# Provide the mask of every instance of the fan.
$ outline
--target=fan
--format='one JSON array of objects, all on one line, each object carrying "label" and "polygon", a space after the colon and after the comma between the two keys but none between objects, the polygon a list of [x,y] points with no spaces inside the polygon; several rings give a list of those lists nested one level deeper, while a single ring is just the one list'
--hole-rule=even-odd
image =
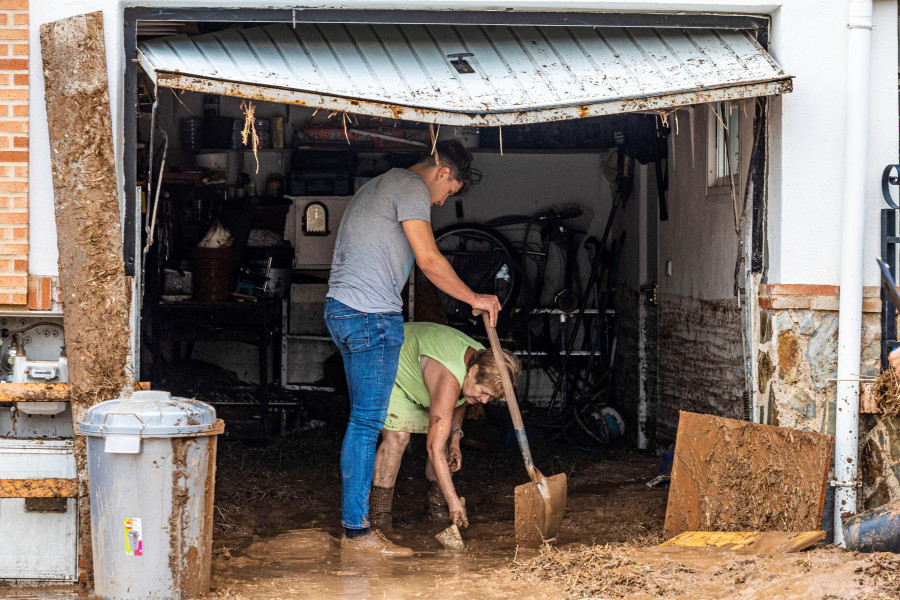
[{"label": "fan", "polygon": [[609,181],[613,183],[617,182],[619,171],[619,153],[618,149],[614,149],[605,153],[601,161],[601,170],[605,178]]}]

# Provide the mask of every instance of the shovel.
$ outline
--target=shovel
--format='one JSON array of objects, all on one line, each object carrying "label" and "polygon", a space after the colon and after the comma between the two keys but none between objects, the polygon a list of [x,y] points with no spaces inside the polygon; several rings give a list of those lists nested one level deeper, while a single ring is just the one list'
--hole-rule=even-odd
[{"label": "shovel", "polygon": [[534,466],[527,438],[512,383],[508,374],[496,331],[490,324],[488,312],[475,309],[473,314],[482,316],[495,360],[499,368],[504,391],[504,395],[509,408],[516,435],[531,482],[517,486],[515,490],[515,525],[517,545],[527,548],[539,548],[541,544],[555,537],[562,521],[567,499],[567,479],[564,472],[547,478]]}]

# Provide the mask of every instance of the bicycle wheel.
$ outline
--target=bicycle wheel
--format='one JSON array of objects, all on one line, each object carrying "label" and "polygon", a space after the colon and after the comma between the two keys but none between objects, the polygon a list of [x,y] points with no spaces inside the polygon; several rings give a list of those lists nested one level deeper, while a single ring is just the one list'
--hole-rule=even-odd
[{"label": "bicycle wheel", "polygon": [[[521,284],[522,271],[515,258],[514,249],[504,236],[491,227],[478,224],[456,224],[437,231],[435,237],[438,248],[447,259],[460,279],[476,293],[497,295],[502,308],[513,307]],[[449,324],[459,327],[470,324],[472,317],[471,306],[439,291],[440,300]]]}]

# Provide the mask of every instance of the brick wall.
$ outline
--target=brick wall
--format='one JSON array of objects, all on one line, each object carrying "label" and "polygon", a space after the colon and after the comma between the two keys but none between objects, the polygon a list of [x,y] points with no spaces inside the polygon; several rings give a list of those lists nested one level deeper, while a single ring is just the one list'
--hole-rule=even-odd
[{"label": "brick wall", "polygon": [[29,76],[28,15],[29,0],[0,0],[0,305],[25,305],[27,301],[28,269],[28,125],[28,80]]}]

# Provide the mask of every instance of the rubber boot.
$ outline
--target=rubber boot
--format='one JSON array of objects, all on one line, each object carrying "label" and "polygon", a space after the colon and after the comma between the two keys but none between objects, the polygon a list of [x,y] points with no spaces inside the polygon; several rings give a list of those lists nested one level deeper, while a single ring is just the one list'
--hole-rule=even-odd
[{"label": "rubber boot", "polygon": [[427,495],[426,506],[427,515],[430,520],[437,521],[449,521],[449,507],[438,482],[432,481]]},{"label": "rubber boot", "polygon": [[392,503],[394,491],[394,487],[388,488],[372,486],[369,499],[370,507],[370,526],[380,530],[385,533],[393,533],[392,514]]}]

